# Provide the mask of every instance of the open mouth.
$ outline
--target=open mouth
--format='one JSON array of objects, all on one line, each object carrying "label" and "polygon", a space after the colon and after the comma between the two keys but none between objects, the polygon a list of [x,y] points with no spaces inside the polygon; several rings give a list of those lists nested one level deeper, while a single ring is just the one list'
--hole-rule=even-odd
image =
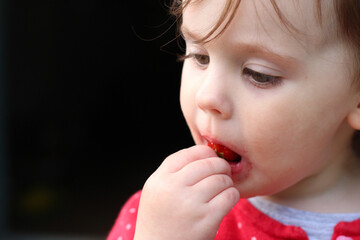
[{"label": "open mouth", "polygon": [[212,148],[217,154],[220,157],[224,159],[230,163],[239,163],[241,160],[241,156],[236,153],[230,149],[220,144],[214,143],[209,141],[208,144],[208,146]]}]

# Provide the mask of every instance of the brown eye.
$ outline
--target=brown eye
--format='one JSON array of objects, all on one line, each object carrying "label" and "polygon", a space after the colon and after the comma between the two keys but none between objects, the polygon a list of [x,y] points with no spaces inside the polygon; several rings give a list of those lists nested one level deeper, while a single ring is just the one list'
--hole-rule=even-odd
[{"label": "brown eye", "polygon": [[198,54],[194,54],[194,56],[193,56],[197,63],[202,66],[208,65],[210,61],[210,57],[206,55]]}]

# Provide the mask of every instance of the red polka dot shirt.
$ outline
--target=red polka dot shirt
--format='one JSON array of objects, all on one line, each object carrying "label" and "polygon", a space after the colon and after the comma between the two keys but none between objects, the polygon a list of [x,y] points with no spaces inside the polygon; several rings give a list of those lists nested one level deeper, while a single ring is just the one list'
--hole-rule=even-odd
[{"label": "red polka dot shirt", "polygon": [[[307,240],[308,238],[305,231],[299,227],[293,226],[285,225],[269,217],[257,209],[246,199],[241,199],[224,219],[221,224],[216,237],[215,240],[272,240],[276,239],[303,240]],[[114,225],[107,238],[107,240],[133,240],[135,230],[137,211],[139,204],[141,192],[136,192],[126,203],[123,207]],[[334,227],[334,231],[331,240],[360,240],[360,219],[350,222],[340,222]]]}]

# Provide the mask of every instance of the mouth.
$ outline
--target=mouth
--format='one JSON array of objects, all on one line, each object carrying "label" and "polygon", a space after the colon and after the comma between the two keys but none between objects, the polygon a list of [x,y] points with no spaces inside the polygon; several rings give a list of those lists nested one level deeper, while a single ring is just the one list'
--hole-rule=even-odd
[{"label": "mouth", "polygon": [[217,143],[211,142],[213,141],[208,141],[208,146],[214,150],[219,157],[224,159],[230,163],[237,164],[241,162],[242,158],[240,155],[228,148],[227,147]]}]

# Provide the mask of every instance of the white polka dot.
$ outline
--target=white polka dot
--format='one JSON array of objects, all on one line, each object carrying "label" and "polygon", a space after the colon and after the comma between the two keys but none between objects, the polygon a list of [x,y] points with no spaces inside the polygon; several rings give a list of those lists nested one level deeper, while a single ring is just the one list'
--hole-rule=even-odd
[{"label": "white polka dot", "polygon": [[120,236],[116,239],[119,240],[123,240],[122,236]]},{"label": "white polka dot", "polygon": [[130,230],[132,226],[130,225],[132,224],[128,224],[125,226],[126,230]]},{"label": "white polka dot", "polygon": [[243,223],[239,222],[238,221],[237,226],[240,230],[242,228],[242,224]]},{"label": "white polka dot", "polygon": [[135,213],[136,212],[136,208],[130,208],[129,211],[131,214]]},{"label": "white polka dot", "polygon": [[338,240],[352,240],[352,238],[350,237],[345,236],[341,235],[342,236],[339,236],[335,239]]},{"label": "white polka dot", "polygon": [[256,240],[258,239],[254,236],[250,239],[252,240]]}]

